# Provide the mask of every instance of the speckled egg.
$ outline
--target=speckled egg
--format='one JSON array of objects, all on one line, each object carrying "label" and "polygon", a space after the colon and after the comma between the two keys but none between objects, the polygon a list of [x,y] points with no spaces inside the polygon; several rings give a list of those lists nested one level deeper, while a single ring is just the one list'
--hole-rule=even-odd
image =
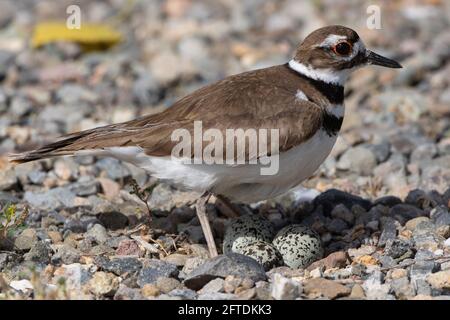
[{"label": "speckled egg", "polygon": [[283,259],[281,255],[275,247],[271,244],[264,241],[259,240],[252,243],[246,247],[242,249],[240,253],[247,256],[251,257],[257,261],[263,266],[266,271],[270,270],[275,267],[282,266],[283,264]]},{"label": "speckled egg", "polygon": [[223,252],[226,254],[232,252],[241,253],[241,250],[245,248],[257,240],[271,243],[274,235],[274,230],[272,224],[265,218],[260,215],[245,215],[231,220],[225,231],[223,246]]},{"label": "speckled egg", "polygon": [[275,247],[281,254],[286,265],[292,268],[305,268],[313,262],[323,257],[323,249],[320,237],[314,230],[302,225],[290,225],[280,230],[272,242]]}]

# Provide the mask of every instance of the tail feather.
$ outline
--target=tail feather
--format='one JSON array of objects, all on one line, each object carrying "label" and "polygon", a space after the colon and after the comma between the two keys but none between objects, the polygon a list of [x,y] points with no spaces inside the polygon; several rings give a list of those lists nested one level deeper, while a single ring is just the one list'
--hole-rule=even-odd
[{"label": "tail feather", "polygon": [[49,158],[59,156],[68,155],[72,155],[78,150],[69,147],[83,137],[87,135],[87,132],[80,132],[77,134],[72,134],[65,137],[67,138],[62,137],[62,139],[53,143],[51,143],[37,149],[21,153],[11,154],[7,157],[10,162],[19,164],[41,159]]}]

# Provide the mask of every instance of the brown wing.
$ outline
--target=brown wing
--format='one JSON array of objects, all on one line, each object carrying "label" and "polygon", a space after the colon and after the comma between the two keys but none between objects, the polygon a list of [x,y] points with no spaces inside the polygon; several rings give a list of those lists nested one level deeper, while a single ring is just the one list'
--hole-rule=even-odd
[{"label": "brown wing", "polygon": [[[68,154],[81,150],[96,149],[125,146],[138,146],[143,148],[147,154],[155,156],[166,156],[171,154],[173,147],[179,142],[170,140],[174,129],[185,128],[193,135],[194,127],[194,121],[202,121],[203,132],[210,128],[215,128],[221,131],[225,137],[225,129],[279,129],[279,150],[284,151],[307,140],[320,127],[322,119],[321,109],[313,103],[295,98],[296,92],[301,80],[295,77],[281,66],[270,68],[252,71],[229,77],[214,84],[208,85],[181,99],[168,109],[158,114],[143,117],[127,122],[97,128],[68,135],[61,140],[37,150],[46,151],[50,156]],[[12,160],[20,161],[21,157]],[[204,147],[209,143],[205,142]]]}]

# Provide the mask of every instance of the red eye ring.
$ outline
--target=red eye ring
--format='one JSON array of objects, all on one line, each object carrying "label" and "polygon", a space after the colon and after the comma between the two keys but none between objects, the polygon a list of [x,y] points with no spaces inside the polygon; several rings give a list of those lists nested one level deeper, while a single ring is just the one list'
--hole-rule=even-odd
[{"label": "red eye ring", "polygon": [[344,56],[350,54],[352,50],[352,46],[349,42],[345,41],[340,42],[332,47],[333,53],[334,52],[339,55]]}]

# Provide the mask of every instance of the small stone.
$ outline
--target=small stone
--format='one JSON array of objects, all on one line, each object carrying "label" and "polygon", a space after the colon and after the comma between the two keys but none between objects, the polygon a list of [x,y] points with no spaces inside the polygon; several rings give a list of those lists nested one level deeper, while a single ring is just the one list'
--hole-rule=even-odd
[{"label": "small stone", "polygon": [[93,238],[98,244],[103,244],[107,241],[108,237],[107,231],[106,231],[105,227],[99,224],[96,224],[93,226],[87,231],[85,236]]},{"label": "small stone", "polygon": [[414,218],[406,222],[405,226],[407,230],[414,231],[414,230],[417,226],[419,224],[422,222],[428,222],[430,219],[427,217],[416,217],[418,218]]},{"label": "small stone", "polygon": [[109,297],[113,296],[119,287],[119,281],[117,277],[111,273],[104,272],[96,272],[88,284],[91,292],[97,296],[105,296]]},{"label": "small stone", "polygon": [[17,249],[22,250],[29,250],[38,239],[37,236],[36,230],[34,229],[29,228],[22,231],[20,235],[15,239],[14,244]]},{"label": "small stone", "polygon": [[221,278],[217,278],[215,279],[214,279],[209,282],[198,291],[199,294],[211,293],[218,292],[224,292],[224,283],[225,281]]},{"label": "small stone", "polygon": [[333,299],[349,295],[351,293],[351,289],[341,284],[331,280],[320,278],[316,278],[308,280],[304,283],[304,292],[309,296],[317,297],[319,296],[323,296],[329,299]]},{"label": "small stone", "polygon": [[141,289],[131,288],[123,284],[120,284],[119,287],[114,296],[114,300],[144,300],[145,298],[141,293]]},{"label": "small stone", "polygon": [[370,255],[374,253],[376,251],[376,247],[374,246],[373,246],[364,245],[359,248],[355,249],[356,248],[351,248],[347,251],[349,256],[353,259],[360,258],[358,257]]},{"label": "small stone", "polygon": [[382,227],[382,232],[379,239],[378,244],[378,246],[385,246],[386,244],[389,240],[394,241],[392,240],[396,239],[397,234],[397,230],[395,222],[395,220],[389,217],[386,217],[383,222]]},{"label": "small stone", "polygon": [[408,270],[397,268],[393,268],[395,269],[391,269],[389,273],[392,280],[393,279],[398,279],[400,278],[407,277],[408,272],[406,271]]},{"label": "small stone", "polygon": [[17,185],[18,181],[16,174],[14,170],[0,170],[0,190],[2,190],[6,191],[14,189]]},{"label": "small stone", "polygon": [[322,268],[322,267],[326,269],[336,268],[340,268],[345,267],[347,259],[347,255],[346,252],[342,251],[337,251],[339,252],[334,252],[328,255],[327,257],[312,263],[312,264],[306,269],[310,271],[316,268]]},{"label": "small stone", "polygon": [[127,256],[131,255],[140,256],[142,252],[139,246],[136,241],[129,239],[125,239],[121,241],[120,241],[118,246],[116,250],[116,254],[122,256]]},{"label": "small stone", "polygon": [[117,230],[125,228],[128,224],[128,217],[125,215],[119,212],[115,211],[111,212],[102,212],[98,217],[98,218],[104,227],[110,230]]},{"label": "small stone", "polygon": [[276,273],[273,277],[272,284],[272,291],[271,296],[276,300],[294,300],[299,297],[302,291],[302,288],[299,282],[286,278],[281,275]]},{"label": "small stone", "polygon": [[182,284],[177,279],[165,277],[161,277],[157,279],[156,284],[157,288],[163,293],[168,293],[173,290],[182,288]]},{"label": "small stone", "polygon": [[102,191],[105,196],[106,199],[110,201],[115,199],[119,194],[120,190],[120,185],[114,181],[110,179],[106,178],[98,178],[97,180],[99,181]]},{"label": "small stone", "polygon": [[142,262],[137,259],[138,258],[132,257],[128,257],[126,256],[118,257],[117,256],[110,259],[103,257],[97,257],[94,262],[102,269],[106,271],[111,272],[119,276],[123,276],[126,273],[135,273],[141,270],[142,266]]},{"label": "small stone", "polygon": [[400,239],[394,239],[396,240],[391,240],[387,241],[384,252],[387,255],[395,259],[396,259],[402,256],[409,250],[412,248],[412,243],[409,241],[404,240]]},{"label": "small stone", "polygon": [[369,149],[363,146],[359,146],[352,148],[348,149],[340,158],[336,166],[340,170],[349,170],[358,174],[366,176],[371,174],[377,163],[376,158],[373,152]]},{"label": "small stone", "polygon": [[232,300],[236,299],[236,296],[233,294],[221,293],[217,293],[217,292],[215,293],[209,293],[203,294],[198,296],[198,300]]},{"label": "small stone", "polygon": [[338,204],[331,212],[331,216],[335,218],[338,218],[342,220],[351,225],[354,221],[354,216],[352,212],[345,206],[342,204]]},{"label": "small stone", "polygon": [[163,260],[170,263],[174,264],[180,267],[183,267],[186,263],[186,262],[189,258],[189,256],[184,254],[173,253],[167,256],[162,259]]},{"label": "small stone", "polygon": [[446,290],[450,289],[450,270],[443,270],[445,271],[440,271],[429,275],[426,279],[427,281],[433,288],[438,289],[442,289]]},{"label": "small stone", "polygon": [[349,297],[355,299],[364,299],[365,297],[364,289],[358,284],[355,284],[352,288],[351,292]]},{"label": "small stone", "polygon": [[410,283],[407,277],[401,277],[403,278],[394,279],[391,283],[391,287],[394,292],[396,297],[399,299],[404,299],[415,296],[416,294],[414,288]]},{"label": "small stone", "polygon": [[198,290],[204,286],[208,282],[218,277],[224,278],[229,275],[233,275],[250,278],[254,281],[265,280],[266,278],[265,272],[262,266],[258,262],[251,258],[240,254],[232,253],[234,254],[222,255],[218,256],[201,265],[191,272],[184,282],[185,286],[194,290]]},{"label": "small stone", "polygon": [[46,264],[50,262],[51,250],[47,244],[42,241],[36,241],[31,248],[29,252],[24,255],[24,259],[27,261],[31,261],[35,262],[44,263]]},{"label": "small stone", "polygon": [[197,295],[196,291],[190,289],[184,288],[180,289],[175,289],[170,292],[169,293],[170,296],[179,297],[182,299],[187,300],[192,300],[196,299],[198,295]]},{"label": "small stone", "polygon": [[57,264],[61,263],[66,264],[71,264],[79,262],[80,258],[80,252],[71,246],[66,244],[63,244],[58,248],[56,253],[52,256],[51,260],[53,264]]},{"label": "small stone", "polygon": [[160,260],[155,259],[151,259],[144,262],[143,266],[139,273],[137,283],[141,287],[148,283],[155,284],[158,278],[163,277],[175,277],[178,275],[178,271],[177,266]]},{"label": "small stone", "polygon": [[143,296],[148,297],[155,297],[160,295],[160,291],[159,289],[156,285],[152,284],[146,284],[141,288],[141,292]]},{"label": "small stone", "polygon": [[58,244],[62,242],[62,238],[61,233],[57,231],[53,231],[49,230],[47,233],[53,244]]},{"label": "small stone", "polygon": [[24,293],[29,293],[33,291],[34,289],[33,285],[32,284],[29,280],[23,279],[21,280],[14,280],[10,282],[9,286],[15,290]]},{"label": "small stone", "polygon": [[227,293],[234,293],[236,289],[240,286],[243,280],[243,279],[237,276],[231,275],[232,276],[227,276],[224,281],[223,288],[224,286],[224,291]]}]

